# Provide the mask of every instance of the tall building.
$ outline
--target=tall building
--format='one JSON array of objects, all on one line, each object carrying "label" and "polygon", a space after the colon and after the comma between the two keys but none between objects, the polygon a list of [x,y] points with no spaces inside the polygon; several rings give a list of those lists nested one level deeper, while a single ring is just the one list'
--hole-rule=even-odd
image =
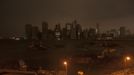
[{"label": "tall building", "polygon": [[47,22],[43,22],[42,25],[42,39],[47,40],[48,38],[48,23]]},{"label": "tall building", "polygon": [[70,23],[66,23],[65,31],[66,37],[66,39],[70,39],[71,35],[72,24]]},{"label": "tall building", "polygon": [[71,34],[70,38],[74,40],[77,39],[76,32],[76,28],[73,27],[71,30]]},{"label": "tall building", "polygon": [[88,40],[89,37],[88,36],[89,32],[88,29],[84,29],[82,33],[83,35],[83,39]]},{"label": "tall building", "polygon": [[54,33],[55,31],[55,36],[57,40],[61,40],[61,35],[62,37],[61,30],[60,24],[58,24],[55,26],[55,29]]},{"label": "tall building", "polygon": [[77,21],[75,20],[71,23],[75,26],[77,25]]},{"label": "tall building", "polygon": [[94,28],[90,28],[89,31],[89,39],[96,39],[96,29]]},{"label": "tall building", "polygon": [[120,32],[120,37],[125,37],[126,35],[126,27],[122,26],[122,28],[121,26],[119,30]]},{"label": "tall building", "polygon": [[114,29],[109,30],[111,31],[107,31],[107,34],[112,34],[113,35],[113,39],[114,38],[120,37],[119,36],[118,30]]},{"label": "tall building", "polygon": [[26,24],[25,27],[25,34],[27,39],[32,39],[32,25],[30,24]]},{"label": "tall building", "polygon": [[66,28],[63,28],[61,32],[62,36],[62,39],[65,40],[67,39],[67,34],[66,36],[67,32]]},{"label": "tall building", "polygon": [[52,30],[48,29],[48,36],[47,40],[55,40],[55,32]]},{"label": "tall building", "polygon": [[81,28],[80,24],[76,24],[76,35],[77,39],[81,39],[82,33],[82,26]]},{"label": "tall building", "polygon": [[32,39],[34,39],[38,40],[39,38],[39,34],[40,32],[37,26],[33,26],[32,29]]},{"label": "tall building", "polygon": [[100,27],[99,23],[96,23],[96,33],[99,34],[100,34]]},{"label": "tall building", "polygon": [[77,39],[77,35],[76,30],[77,21],[76,20],[72,22],[71,30],[71,34],[70,38],[73,39]]}]

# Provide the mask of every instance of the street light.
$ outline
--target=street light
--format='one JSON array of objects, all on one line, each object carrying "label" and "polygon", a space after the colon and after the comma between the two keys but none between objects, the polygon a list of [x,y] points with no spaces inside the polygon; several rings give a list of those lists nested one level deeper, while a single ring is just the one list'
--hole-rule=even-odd
[{"label": "street light", "polygon": [[67,66],[67,63],[68,62],[64,61],[64,65]]},{"label": "street light", "polygon": [[131,60],[131,59],[128,55],[125,59],[125,61],[127,61]]},{"label": "street light", "polygon": [[126,56],[124,60],[124,74],[127,75],[127,73],[125,69],[127,66],[128,61],[132,60],[131,59],[131,57],[127,56]]},{"label": "street light", "polygon": [[126,56],[124,60],[124,66],[126,67],[127,66],[127,62],[131,60],[131,57],[127,56]]},{"label": "street light", "polygon": [[68,73],[67,69],[67,65],[68,65],[67,61],[64,61],[63,63],[65,67],[66,75],[67,75],[67,71]]}]

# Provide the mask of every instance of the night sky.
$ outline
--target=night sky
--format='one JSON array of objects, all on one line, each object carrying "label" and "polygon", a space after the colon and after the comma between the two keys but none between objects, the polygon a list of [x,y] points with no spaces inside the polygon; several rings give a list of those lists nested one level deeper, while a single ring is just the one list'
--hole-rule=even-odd
[{"label": "night sky", "polygon": [[134,32],[134,0],[0,0],[0,36],[10,35],[11,33],[13,34],[20,35],[24,34],[24,25],[29,23],[40,27],[41,29],[41,25],[42,21],[47,21],[49,24],[50,28],[53,28],[55,24],[60,23],[64,26],[65,23],[67,22],[71,22],[76,19],[83,27],[95,27],[96,22],[100,23],[102,31],[113,28],[119,28],[119,26],[126,26]]}]

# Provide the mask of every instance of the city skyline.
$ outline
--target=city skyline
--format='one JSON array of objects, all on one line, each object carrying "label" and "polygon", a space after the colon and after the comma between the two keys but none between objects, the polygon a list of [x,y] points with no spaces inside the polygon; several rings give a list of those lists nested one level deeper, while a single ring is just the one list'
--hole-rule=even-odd
[{"label": "city skyline", "polygon": [[35,25],[40,26],[42,21],[47,21],[49,24],[51,29],[52,28],[53,28],[55,24],[60,23],[61,23],[61,25],[65,24],[66,22],[70,22],[75,19],[84,27],[94,27],[95,23],[97,22],[101,24],[105,31],[108,28],[118,28],[121,26],[125,26],[129,28],[132,32],[134,32],[133,27],[134,29],[134,25],[133,21],[134,17],[133,11],[134,5],[133,6],[134,1],[132,0],[112,0],[108,1],[106,0],[100,1],[84,0],[55,0],[57,1],[49,0],[37,0],[39,1],[33,0],[1,0],[1,10],[0,14],[1,18],[0,23],[1,26],[0,31],[0,35],[7,35],[13,33],[17,34],[18,35],[24,33],[24,25],[28,23],[31,24]]},{"label": "city skyline", "polygon": [[130,75],[128,74],[134,75],[134,20],[134,0],[0,0],[0,60],[0,75],[26,75],[24,74],[31,75],[117,75]]},{"label": "city skyline", "polygon": [[[86,26],[86,27],[81,24],[76,20],[75,19],[69,22],[67,22],[63,24],[59,22],[55,24],[54,23],[52,27],[51,23],[46,22],[48,21],[43,21],[38,25],[36,25],[28,23],[26,24],[29,24],[35,27],[38,27],[39,31],[42,31],[42,23],[45,22],[48,24],[48,29],[53,30],[54,30],[56,25],[60,25],[61,29],[62,28],[66,27],[66,24],[70,23],[69,24],[73,22],[73,21],[77,21],[77,23],[81,26],[82,30],[93,28],[96,28],[96,25],[99,24],[100,29],[100,33],[106,33],[106,32],[114,29],[118,31],[119,31],[120,27],[126,27],[126,31],[127,29],[132,35],[134,32],[132,30],[131,31],[129,27],[120,25],[121,26],[116,27],[112,26],[114,27],[109,27],[109,28],[102,25],[101,23],[97,22],[94,24],[90,26]],[[26,23],[23,27],[24,28],[23,31],[18,33],[19,32],[14,33],[16,32],[10,31],[11,32],[6,32],[6,34],[0,34],[2,37],[6,37],[15,36],[25,36],[25,27]],[[105,30],[105,28],[106,28],[106,29]]]},{"label": "city skyline", "polygon": [[76,21],[78,20],[75,20],[69,23],[66,23],[64,27],[61,27],[61,24],[55,24],[55,25],[54,29],[50,29],[49,26],[48,22],[42,22],[42,24],[41,31],[38,26],[34,26],[31,24],[26,24],[25,27],[25,38],[28,39],[43,40],[106,40],[121,39],[125,39],[132,38],[133,36],[133,35],[129,29],[128,29],[124,26],[119,27],[119,29],[110,29],[104,32],[102,32],[101,25],[98,23],[97,22],[95,27],[91,27],[83,28],[83,26]]}]

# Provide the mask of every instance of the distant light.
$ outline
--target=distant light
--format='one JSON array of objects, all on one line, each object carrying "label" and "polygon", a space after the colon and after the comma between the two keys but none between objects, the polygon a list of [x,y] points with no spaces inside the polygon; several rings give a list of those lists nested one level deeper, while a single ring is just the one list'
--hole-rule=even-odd
[{"label": "distant light", "polygon": [[15,38],[15,40],[20,40],[20,38]]},{"label": "distant light", "polygon": [[126,60],[130,60],[132,59],[128,56],[124,59]]},{"label": "distant light", "polygon": [[67,65],[67,62],[65,60],[63,64],[66,65]]},{"label": "distant light", "polygon": [[59,38],[57,38],[57,40],[62,40]]},{"label": "distant light", "polygon": [[78,71],[78,75],[84,75],[84,72],[82,71]]}]

